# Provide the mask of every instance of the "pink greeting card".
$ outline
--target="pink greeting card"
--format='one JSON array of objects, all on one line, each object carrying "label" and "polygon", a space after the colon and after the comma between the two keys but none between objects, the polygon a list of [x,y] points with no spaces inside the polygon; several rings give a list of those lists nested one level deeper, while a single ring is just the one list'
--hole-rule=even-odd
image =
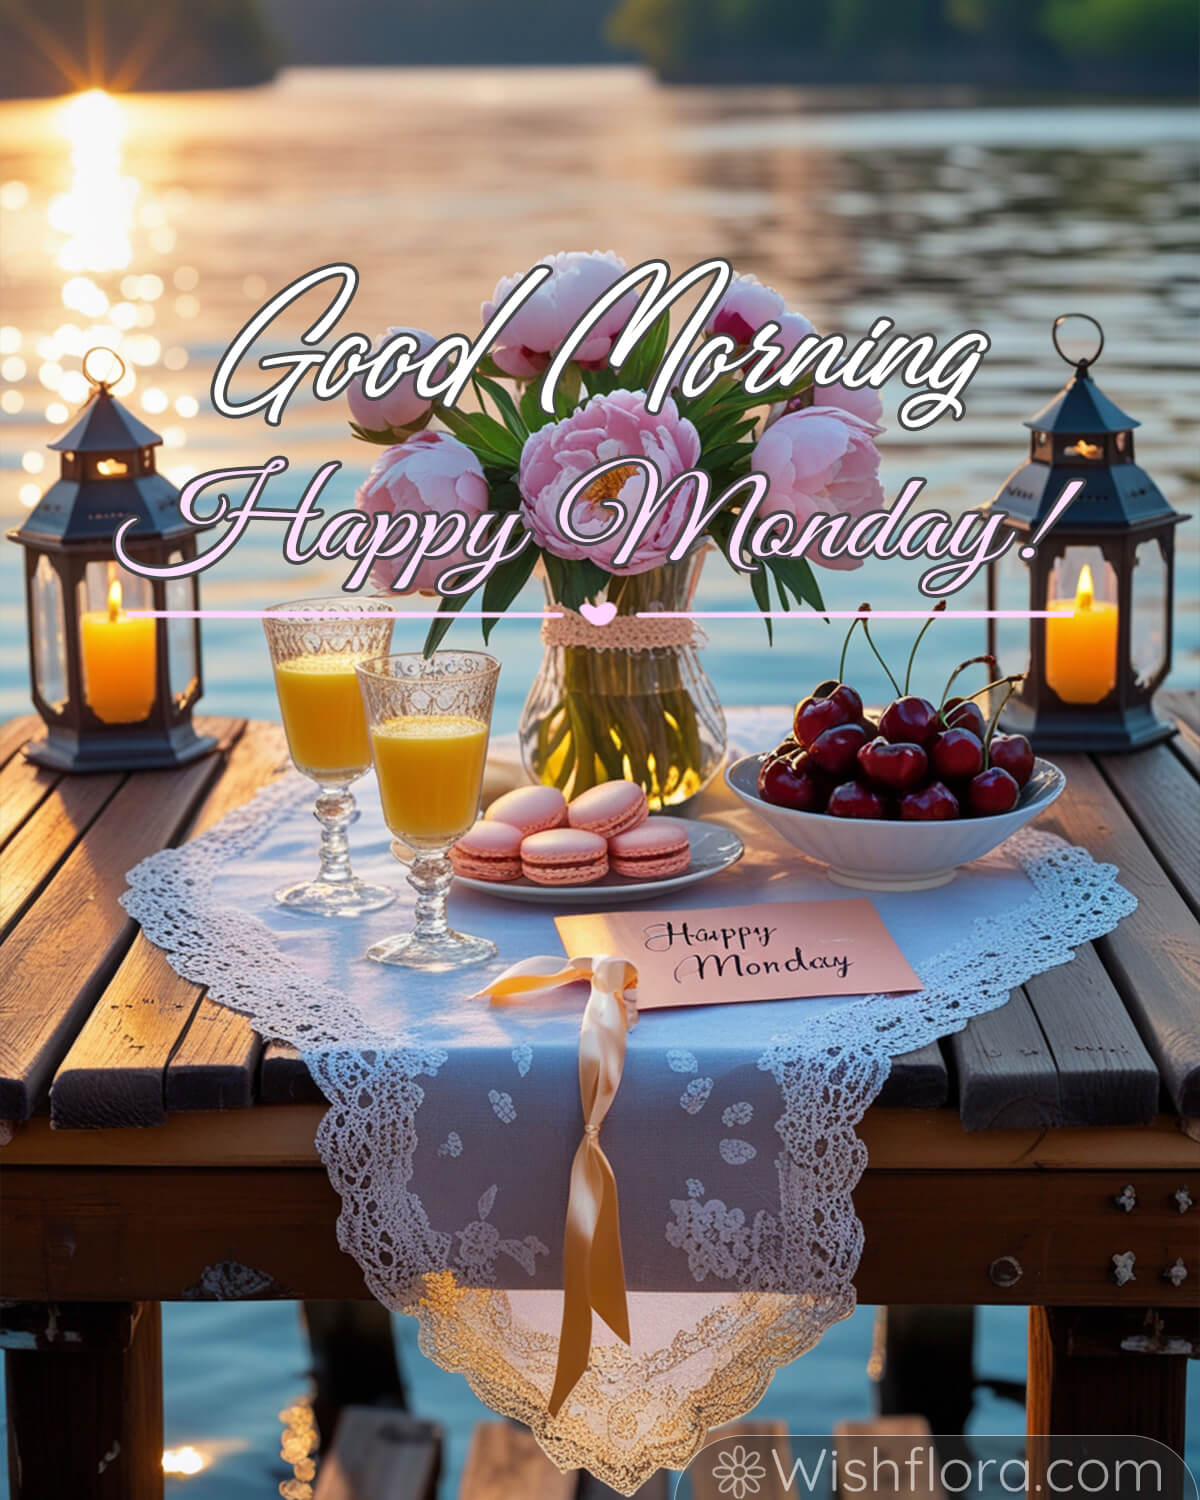
[{"label": "pink greeting card", "polygon": [[609,912],[557,917],[556,925],[569,957],[610,953],[624,957],[639,969],[638,1002],[640,1009],[919,990],[921,984],[871,902],[863,897],[819,902],[787,902],[701,910]]}]

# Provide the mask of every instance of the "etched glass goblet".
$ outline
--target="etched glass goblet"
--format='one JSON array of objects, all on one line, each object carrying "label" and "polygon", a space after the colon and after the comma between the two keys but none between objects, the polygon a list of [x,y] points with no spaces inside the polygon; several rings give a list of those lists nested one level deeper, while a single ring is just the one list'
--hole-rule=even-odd
[{"label": "etched glass goblet", "polygon": [[409,865],[408,880],[417,893],[414,930],[373,945],[365,955],[373,961],[440,973],[474,964],[494,956],[496,948],[490,941],[457,933],[448,924],[445,901],[454,874],[447,851],[477,819],[499,663],[486,653],[446,650],[431,654],[403,653],[359,663],[357,668],[385,821],[402,846],[392,850]]},{"label": "etched glass goblet", "polygon": [[380,599],[333,598],[303,600],[270,607],[264,622],[284,728],[293,764],[320,787],[314,810],[320,826],[320,862],[317,876],[277,891],[276,900],[287,908],[322,916],[351,917],[380,909],[396,899],[393,889],[366,883],[352,872],[347,831],[355,813],[355,800],[349,786],[369,769],[371,761],[366,722],[355,673],[356,662],[389,649],[394,619]]}]

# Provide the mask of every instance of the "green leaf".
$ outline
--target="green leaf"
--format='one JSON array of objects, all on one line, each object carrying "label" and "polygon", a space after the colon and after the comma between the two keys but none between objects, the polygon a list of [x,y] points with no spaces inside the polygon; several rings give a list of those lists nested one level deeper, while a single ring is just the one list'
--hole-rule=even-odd
[{"label": "green leaf", "polygon": [[439,613],[430,623],[423,649],[424,656],[428,658],[435,652],[447,633],[454,620],[454,616],[464,608],[471,596],[469,593],[455,596],[440,596]]},{"label": "green leaf", "polygon": [[663,312],[654,322],[646,333],[640,338],[618,373],[624,388],[635,391],[647,389],[665,354],[670,336],[669,313]]},{"label": "green leaf", "polygon": [[520,445],[501,423],[481,413],[465,413],[439,407],[439,415],[452,434],[466,445],[486,467],[499,468],[508,476],[520,465]]},{"label": "green leaf", "polygon": [[481,376],[476,376],[476,382],[491,398],[501,413],[512,435],[522,444],[529,435],[529,430],[519,413],[518,409],[509,392],[496,382]]},{"label": "green leaf", "polygon": [[519,403],[519,412],[526,426],[531,433],[556,420],[556,415],[543,412],[538,404],[540,384],[538,380],[532,380],[526,384]]},{"label": "green leaf", "polygon": [[582,559],[574,565],[580,570],[581,586],[584,590],[586,599],[593,599],[609,585],[612,577],[611,573],[591,559]]},{"label": "green leaf", "polygon": [[[539,556],[539,549],[531,542],[523,551],[498,567],[489,575],[484,586],[481,607],[484,612],[506,611],[531,576]],[[488,642],[492,630],[499,621],[493,620],[483,620],[482,625],[484,644]]]},{"label": "green leaf", "polygon": [[366,429],[351,421],[349,425],[355,437],[360,440],[374,445],[389,446],[393,444],[394,440],[390,429],[384,429],[376,431]]},{"label": "green leaf", "polygon": [[754,598],[763,614],[769,644],[773,646],[773,622],[767,616],[771,608],[769,584],[766,574],[760,566],[750,576],[750,583]]},{"label": "green leaf", "polygon": [[821,591],[807,558],[779,556],[764,560],[780,587],[784,588],[800,603],[805,603],[817,611],[825,608]]}]

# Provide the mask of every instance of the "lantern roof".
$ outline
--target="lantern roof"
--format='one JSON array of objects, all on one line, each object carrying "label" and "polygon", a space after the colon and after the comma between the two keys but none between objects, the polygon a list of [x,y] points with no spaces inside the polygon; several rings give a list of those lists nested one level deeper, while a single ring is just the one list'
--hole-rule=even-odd
[{"label": "lantern roof", "polygon": [[1085,435],[1108,433],[1129,430],[1141,424],[1127,414],[1105,395],[1090,376],[1087,361],[1080,361],[1075,374],[1061,392],[1024,425],[1036,431]]},{"label": "lantern roof", "polygon": [[116,453],[162,444],[162,437],[130,413],[126,407],[113,396],[107,386],[101,384],[93,392],[74,426],[64,435],[47,446],[54,451],[89,453],[101,452]]}]

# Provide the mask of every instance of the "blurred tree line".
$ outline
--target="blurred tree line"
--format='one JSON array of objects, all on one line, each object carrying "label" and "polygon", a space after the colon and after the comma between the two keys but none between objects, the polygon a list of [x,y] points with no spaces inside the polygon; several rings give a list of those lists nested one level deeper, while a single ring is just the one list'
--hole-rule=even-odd
[{"label": "blurred tree line", "polygon": [[[1161,67],[1195,81],[1200,31],[1200,9],[1195,0],[619,0],[610,22],[609,33],[616,45],[632,47],[664,75],[686,73],[697,64],[770,58],[808,61],[807,74],[825,62],[833,64],[840,80],[850,80],[856,69],[863,82],[873,82],[883,70],[900,82],[907,63],[915,81],[955,58],[963,83],[975,82],[981,66],[998,81],[1007,69],[1015,86],[1025,81],[1013,64],[1024,58],[1039,85],[1056,75],[1066,81],[1086,77],[1092,64],[1119,64],[1141,72]],[[710,67],[703,67],[704,77],[717,76]]]}]

